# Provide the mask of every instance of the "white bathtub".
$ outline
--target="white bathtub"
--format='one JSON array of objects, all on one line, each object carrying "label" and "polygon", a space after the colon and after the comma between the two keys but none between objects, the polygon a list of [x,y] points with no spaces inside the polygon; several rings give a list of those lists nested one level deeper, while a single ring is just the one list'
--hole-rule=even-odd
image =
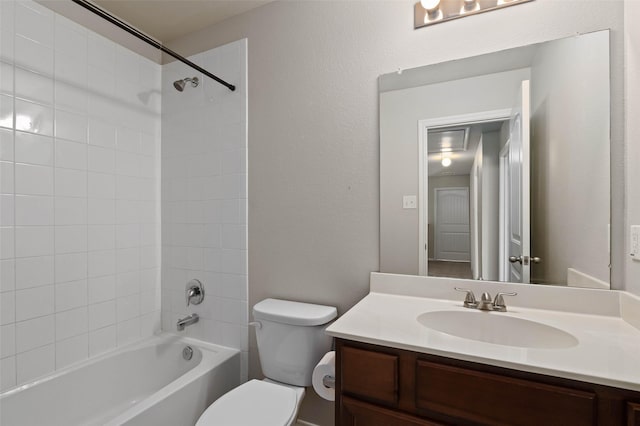
[{"label": "white bathtub", "polygon": [[[173,426],[193,426],[201,413],[217,398],[240,384],[240,355],[238,351],[171,334],[163,334],[90,360],[6,392],[0,396],[0,425],[5,426],[139,425],[150,426],[162,425]],[[193,358],[187,362],[183,357],[182,352],[186,345],[193,347]]]}]

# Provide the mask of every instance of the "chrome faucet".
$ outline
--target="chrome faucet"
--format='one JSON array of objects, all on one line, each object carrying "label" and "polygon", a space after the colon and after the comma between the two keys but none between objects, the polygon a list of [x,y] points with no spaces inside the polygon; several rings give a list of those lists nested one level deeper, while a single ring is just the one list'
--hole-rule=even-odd
[{"label": "chrome faucet", "polygon": [[199,316],[195,313],[192,314],[179,320],[178,320],[176,326],[177,324],[177,329],[178,331],[182,331],[186,328],[184,327],[197,323],[199,320]]},{"label": "chrome faucet", "polygon": [[507,308],[503,296],[514,296],[518,294],[515,292],[499,292],[493,300],[488,292],[483,292],[480,301],[477,301],[474,294],[471,290],[455,287],[454,290],[462,292],[466,292],[466,294],[463,306],[467,308],[476,309],[486,311],[491,311],[506,312]]}]

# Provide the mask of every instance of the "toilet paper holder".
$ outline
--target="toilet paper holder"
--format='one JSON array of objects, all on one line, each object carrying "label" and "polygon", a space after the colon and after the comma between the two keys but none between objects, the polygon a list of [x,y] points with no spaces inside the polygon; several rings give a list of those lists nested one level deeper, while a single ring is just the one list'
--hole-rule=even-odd
[{"label": "toilet paper holder", "polygon": [[334,376],[328,375],[324,375],[322,381],[323,385],[328,388],[335,388],[335,384],[336,380]]}]

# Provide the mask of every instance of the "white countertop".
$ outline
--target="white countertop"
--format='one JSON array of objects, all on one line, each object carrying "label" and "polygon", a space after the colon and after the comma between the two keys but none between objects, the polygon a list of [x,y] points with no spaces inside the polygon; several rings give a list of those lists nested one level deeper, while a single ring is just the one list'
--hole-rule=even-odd
[{"label": "white countertop", "polygon": [[[340,338],[514,369],[633,390],[640,391],[640,330],[634,327],[619,316],[550,310],[517,306],[512,298],[507,300],[508,312],[501,313],[493,312],[488,315],[511,316],[534,321],[564,330],[578,339],[578,345],[569,348],[555,349],[541,349],[506,346],[462,338],[432,330],[420,324],[416,318],[423,313],[433,311],[471,311],[461,306],[464,294],[454,292],[452,284],[450,291],[457,299],[437,298],[375,292],[376,287],[372,285],[372,292],[327,328],[327,334]],[[490,283],[492,290],[499,286],[512,291],[514,284],[502,284]],[[441,294],[448,284],[442,280],[437,286]],[[567,292],[574,299],[576,294],[574,290]],[[483,283],[475,283],[479,293]]]}]

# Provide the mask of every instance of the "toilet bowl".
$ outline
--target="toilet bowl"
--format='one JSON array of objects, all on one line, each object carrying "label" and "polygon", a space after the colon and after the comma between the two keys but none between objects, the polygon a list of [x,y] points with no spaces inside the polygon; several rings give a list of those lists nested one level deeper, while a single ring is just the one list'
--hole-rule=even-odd
[{"label": "toilet bowl", "polygon": [[337,309],[333,307],[274,299],[265,299],[254,306],[253,313],[258,349],[262,370],[266,377],[264,380],[251,380],[225,394],[208,407],[198,420],[195,426],[289,426],[295,423],[298,411],[305,394],[305,387],[311,386],[311,377],[314,367],[331,347],[331,338],[324,333],[325,326],[337,316]]}]

